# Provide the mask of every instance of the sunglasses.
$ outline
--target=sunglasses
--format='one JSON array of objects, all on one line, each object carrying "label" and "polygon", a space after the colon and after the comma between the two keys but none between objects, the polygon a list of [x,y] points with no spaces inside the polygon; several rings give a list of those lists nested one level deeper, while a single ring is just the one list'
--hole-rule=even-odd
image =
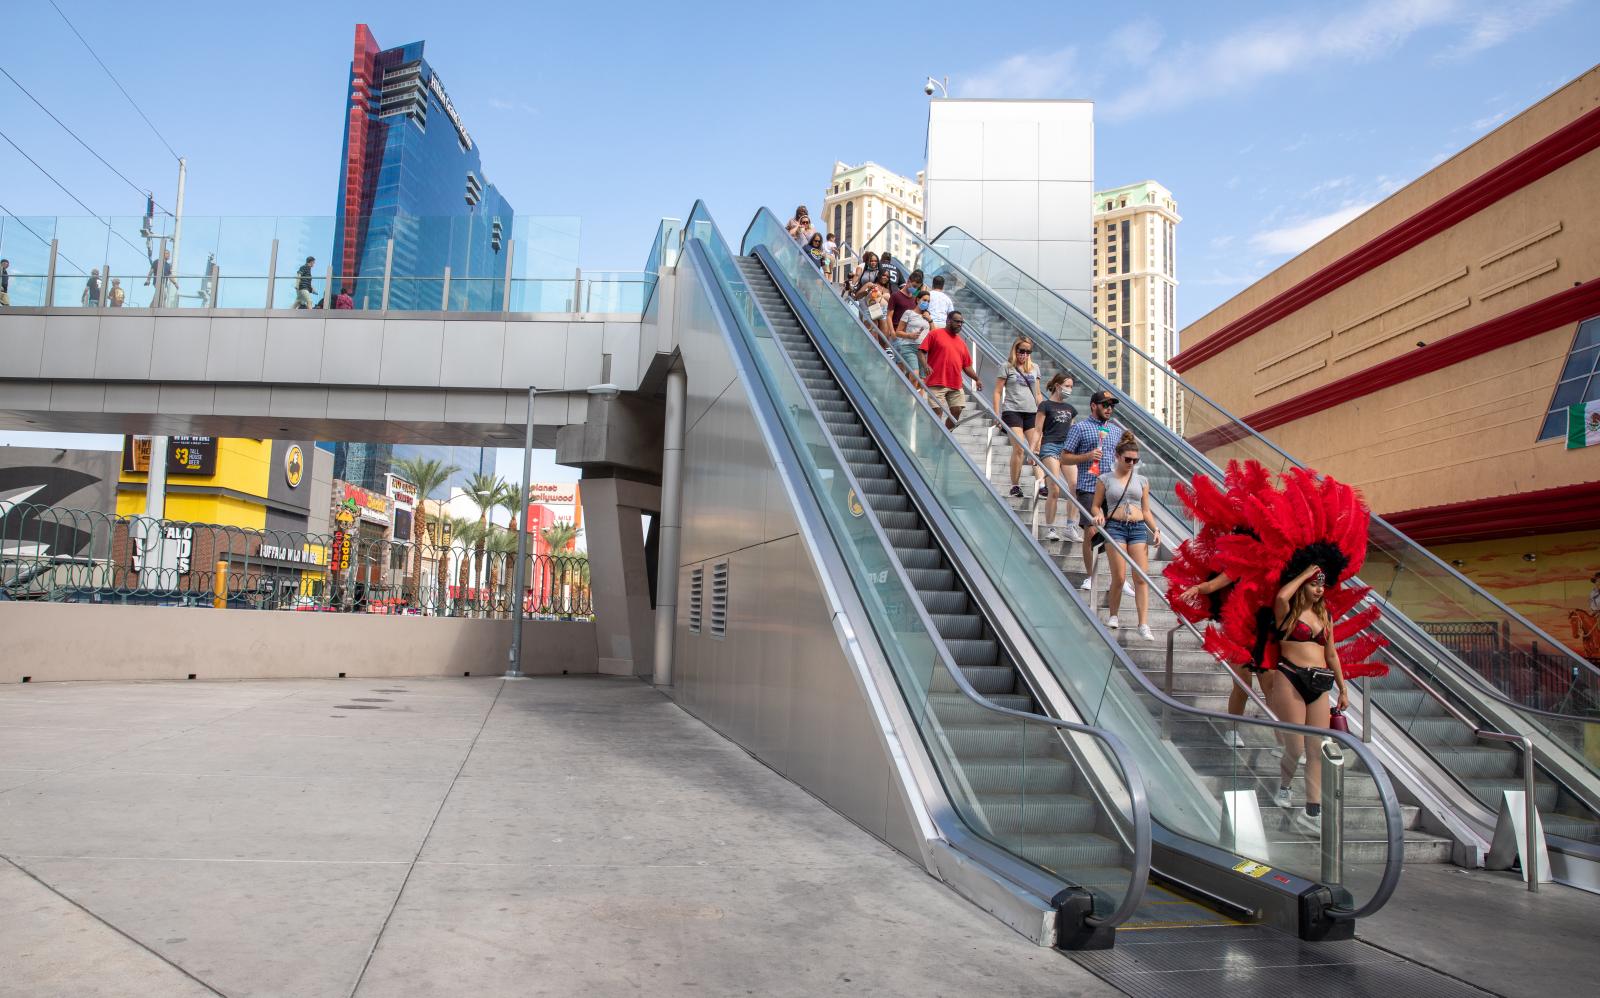
[{"label": "sunglasses", "polygon": [[1130,465],[1135,465],[1140,462],[1140,459],[1136,457],[1123,457],[1123,463]]},{"label": "sunglasses", "polygon": [[1031,355],[1032,351],[1031,349],[1020,349],[1016,352],[1020,356]]}]

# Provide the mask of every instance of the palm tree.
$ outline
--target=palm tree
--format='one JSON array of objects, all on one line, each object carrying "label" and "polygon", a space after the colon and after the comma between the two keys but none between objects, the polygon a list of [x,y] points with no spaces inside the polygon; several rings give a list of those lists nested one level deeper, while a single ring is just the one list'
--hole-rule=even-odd
[{"label": "palm tree", "polygon": [[460,470],[456,465],[445,465],[440,461],[418,457],[411,457],[394,462],[394,471],[417,487],[416,508],[413,515],[413,537],[414,555],[410,576],[410,588],[414,598],[420,603],[420,578],[425,540],[427,536],[424,501],[447,482],[449,478]]},{"label": "palm tree", "polygon": [[548,547],[550,558],[551,591],[547,597],[552,604],[556,603],[562,595],[562,587],[572,581],[570,577],[573,557],[568,549],[580,531],[571,521],[559,521],[541,531],[540,535]]},{"label": "palm tree", "polygon": [[486,542],[489,534],[490,512],[499,505],[508,485],[505,480],[497,476],[480,473],[471,477],[464,487],[469,500],[479,509],[479,530],[476,537],[476,550],[475,557],[477,577],[481,586],[486,574]]},{"label": "palm tree", "polygon": [[525,520],[528,503],[519,499],[520,486],[509,482],[499,505],[509,513],[511,536],[513,542],[505,560],[505,571],[508,578],[514,576],[515,566],[517,532],[526,528]]},{"label": "palm tree", "polygon": [[509,602],[501,600],[499,588],[501,568],[515,555],[517,543],[516,536],[513,532],[497,527],[491,527],[485,546],[489,556],[488,587],[491,608],[497,611],[501,605],[510,606]]},{"label": "palm tree", "polygon": [[451,529],[451,550],[458,551],[457,575],[456,614],[461,614],[460,608],[468,601],[468,588],[470,580],[471,560],[469,556],[470,549],[477,539],[479,524],[466,518],[448,516]]}]

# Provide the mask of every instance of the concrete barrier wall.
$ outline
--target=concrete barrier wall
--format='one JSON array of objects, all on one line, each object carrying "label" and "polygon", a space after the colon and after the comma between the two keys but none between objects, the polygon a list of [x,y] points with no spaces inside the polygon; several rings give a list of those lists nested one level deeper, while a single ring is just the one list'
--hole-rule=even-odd
[{"label": "concrete barrier wall", "polygon": [[[0,682],[162,679],[334,678],[343,673],[350,678],[498,675],[506,669],[511,633],[508,621],[474,619],[71,604],[0,602]],[[529,621],[523,623],[524,670],[528,675],[596,672],[597,666],[595,627],[591,622]]]}]

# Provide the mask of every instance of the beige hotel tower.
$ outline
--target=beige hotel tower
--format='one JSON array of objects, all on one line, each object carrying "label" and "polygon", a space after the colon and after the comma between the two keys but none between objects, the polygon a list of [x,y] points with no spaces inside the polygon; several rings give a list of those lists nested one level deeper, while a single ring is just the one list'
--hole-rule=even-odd
[{"label": "beige hotel tower", "polygon": [[[1176,305],[1175,229],[1180,220],[1171,192],[1153,180],[1094,193],[1092,210],[1094,275],[1093,314],[1100,323],[1165,366],[1177,348]],[[1144,358],[1097,329],[1090,362],[1117,387],[1174,429],[1180,425],[1180,401],[1170,379],[1159,376]]]}]

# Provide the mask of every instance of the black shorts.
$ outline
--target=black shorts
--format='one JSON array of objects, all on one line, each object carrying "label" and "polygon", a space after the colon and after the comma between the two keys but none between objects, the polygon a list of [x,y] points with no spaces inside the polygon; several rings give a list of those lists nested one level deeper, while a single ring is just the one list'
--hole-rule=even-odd
[{"label": "black shorts", "polygon": [[1038,412],[1027,413],[1016,411],[1002,411],[1000,420],[1007,426],[1026,431],[1031,431],[1037,422]]}]

